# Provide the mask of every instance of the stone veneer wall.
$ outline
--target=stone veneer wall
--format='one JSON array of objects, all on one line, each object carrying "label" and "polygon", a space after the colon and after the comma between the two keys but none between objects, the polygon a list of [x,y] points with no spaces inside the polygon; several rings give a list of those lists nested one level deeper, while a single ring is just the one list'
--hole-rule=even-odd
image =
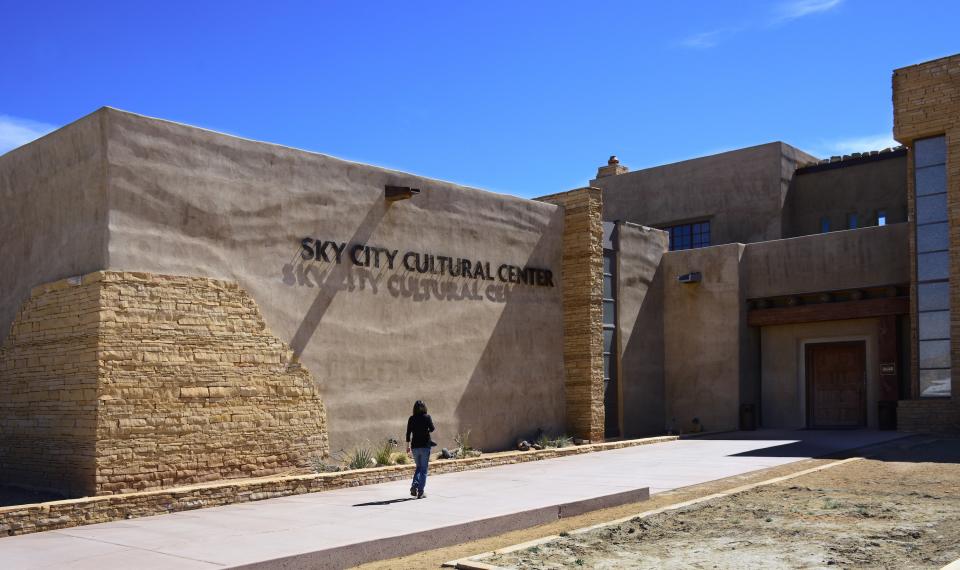
[{"label": "stone veneer wall", "polygon": [[92,494],[94,490],[98,367],[97,351],[99,310],[99,289],[95,287],[73,287],[62,281],[54,285],[38,287],[20,309],[9,334],[0,348],[0,483],[17,483],[38,489],[53,489],[72,495]]},{"label": "stone veneer wall", "polygon": [[901,400],[897,407],[897,431],[910,432],[956,433],[960,431],[960,407],[956,406],[950,399],[930,399],[926,400]]},{"label": "stone veneer wall", "polygon": [[573,436],[595,442],[604,441],[604,412],[602,338],[602,273],[603,269],[602,226],[602,193],[600,189],[589,187],[543,197],[538,200],[559,205],[564,208],[564,223],[562,267],[565,385],[567,421]]},{"label": "stone veneer wall", "polygon": [[[960,54],[895,70],[893,77],[894,135],[899,142],[912,147],[915,140],[945,134],[947,146],[947,202],[951,259],[950,263],[951,335],[955,344],[960,337],[960,259],[956,259],[955,252],[960,251]],[[911,266],[911,359],[912,397],[918,397],[918,344],[915,210],[913,159],[908,161],[908,218],[910,222],[909,243]],[[921,406],[932,411],[942,410],[946,404],[927,403],[917,404],[901,401],[898,411],[898,422],[907,422],[897,427],[913,431],[914,420],[911,414]],[[956,409],[960,399],[960,350],[952,349],[952,403]],[[931,414],[929,418],[931,429],[939,429],[940,420]]]},{"label": "stone veneer wall", "polygon": [[[75,285],[66,280],[34,289],[3,348],[0,394],[14,400],[0,409],[0,433],[25,436],[37,442],[38,450],[5,451],[3,463],[6,482],[31,483],[37,473],[45,475],[44,486],[73,494],[109,494],[237,477],[265,476],[294,468],[306,468],[310,457],[328,455],[325,411],[310,374],[294,360],[288,347],[268,331],[254,300],[234,283],[208,279],[104,271],[86,275]],[[36,409],[59,409],[55,430],[47,429],[40,418],[24,424],[24,418],[37,417]],[[65,465],[58,450],[75,448],[79,456]],[[45,473],[55,469],[70,482],[82,476],[81,484],[66,484]],[[72,343],[63,349],[52,346],[65,338]],[[30,355],[36,353],[40,368],[31,365]],[[35,395],[22,402],[20,393]],[[82,429],[70,432],[70,424]]]}]

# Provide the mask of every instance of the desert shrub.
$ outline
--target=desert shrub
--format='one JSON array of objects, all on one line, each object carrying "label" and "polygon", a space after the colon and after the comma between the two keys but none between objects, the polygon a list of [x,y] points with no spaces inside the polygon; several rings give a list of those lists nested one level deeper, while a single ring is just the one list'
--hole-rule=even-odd
[{"label": "desert shrub", "polygon": [[410,460],[409,456],[405,453],[399,453],[395,456],[394,460],[397,465],[404,465],[409,464]]},{"label": "desert shrub", "polygon": [[471,430],[467,430],[467,432],[459,433],[454,437],[457,448],[453,451],[453,457],[458,458],[474,457],[479,456],[481,452],[473,448],[469,442]]},{"label": "desert shrub", "polygon": [[554,437],[550,437],[542,434],[538,439],[536,443],[545,449],[548,448],[562,448],[571,446],[574,444],[573,439],[565,434]]},{"label": "desert shrub", "polygon": [[574,443],[573,439],[565,434],[564,434],[557,437],[552,440],[552,447],[561,448],[572,446]]},{"label": "desert shrub", "polygon": [[368,468],[375,462],[373,453],[367,447],[358,446],[351,451],[347,456],[346,462],[349,469],[357,469]]},{"label": "desert shrub", "polygon": [[377,447],[374,453],[374,457],[375,461],[378,466],[392,465],[392,459],[395,448],[395,440],[391,439],[386,439],[381,445]]}]

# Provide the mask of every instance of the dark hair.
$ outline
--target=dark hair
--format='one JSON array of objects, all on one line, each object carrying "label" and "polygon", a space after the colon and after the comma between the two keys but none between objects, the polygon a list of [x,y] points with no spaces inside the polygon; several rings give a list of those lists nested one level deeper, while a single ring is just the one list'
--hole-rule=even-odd
[{"label": "dark hair", "polygon": [[427,407],[422,400],[417,400],[413,407],[413,415],[420,415],[427,414]]}]

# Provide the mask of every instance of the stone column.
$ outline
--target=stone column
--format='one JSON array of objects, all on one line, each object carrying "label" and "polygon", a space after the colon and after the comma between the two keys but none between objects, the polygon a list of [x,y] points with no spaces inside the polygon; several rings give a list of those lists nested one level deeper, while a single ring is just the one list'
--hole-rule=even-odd
[{"label": "stone column", "polygon": [[604,440],[604,421],[602,337],[602,281],[603,261],[601,212],[603,207],[601,189],[588,187],[543,197],[537,200],[558,205],[564,208],[563,252],[561,272],[564,328],[564,349],[566,412],[570,433],[574,438],[598,442]]},{"label": "stone column", "polygon": [[[894,136],[898,141],[909,147],[911,156],[908,162],[908,220],[910,224],[911,294],[911,362],[912,398],[918,398],[918,307],[917,240],[914,153],[917,140],[944,135],[946,146],[946,169],[947,215],[949,226],[949,271],[951,358],[951,401],[928,399],[915,402],[899,402],[898,419],[901,429],[921,428],[934,431],[957,431],[960,426],[960,350],[955,349],[960,339],[960,259],[956,254],[960,245],[960,54],[895,70],[893,76]],[[915,426],[910,426],[914,419],[920,423]]]}]

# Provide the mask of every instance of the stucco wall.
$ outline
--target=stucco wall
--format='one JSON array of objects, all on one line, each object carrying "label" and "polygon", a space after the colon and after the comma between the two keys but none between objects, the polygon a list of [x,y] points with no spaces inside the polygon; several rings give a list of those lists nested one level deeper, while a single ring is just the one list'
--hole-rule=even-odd
[{"label": "stucco wall", "polygon": [[103,268],[107,262],[106,201],[104,189],[104,172],[101,115],[94,113],[30,144],[0,155],[0,276],[0,344],[7,337],[15,314],[29,297],[32,288],[41,284]]},{"label": "stucco wall", "polygon": [[907,222],[907,197],[906,193],[907,171],[905,153],[889,154],[845,165],[845,161],[833,164],[842,166],[825,165],[801,170],[793,177],[784,206],[784,238],[821,233],[821,218],[828,217],[831,231],[847,229],[847,214],[857,213],[859,227],[876,225],[878,211],[885,211],[887,224]]},{"label": "stucco wall", "polygon": [[828,233],[747,245],[744,254],[746,296],[751,298],[898,284],[909,283],[908,224],[891,225]]},{"label": "stucco wall", "polygon": [[805,343],[818,342],[838,342],[852,340],[862,340],[866,341],[867,387],[867,427],[878,428],[878,352],[879,318],[761,327],[761,392],[762,396],[761,425],[767,428],[806,428]]},{"label": "stucco wall", "polygon": [[[327,409],[331,451],[402,434],[413,400],[425,399],[438,427],[436,441],[449,446],[456,432],[471,429],[473,444],[485,449],[511,446],[520,431],[564,430],[563,353],[560,275],[563,213],[557,206],[487,192],[107,109],[105,113],[109,193],[110,269],[234,279],[256,300],[270,329],[289,345],[318,381]],[[302,260],[300,241],[307,236],[319,239],[441,255],[489,261],[494,271],[500,263],[553,269],[556,287],[505,284],[499,281],[442,277],[404,271],[397,257],[395,268],[355,267],[345,259],[343,263]],[[390,204],[382,198],[385,184],[417,187],[423,191],[413,199]]]},{"label": "stucco wall", "polygon": [[[746,331],[740,261],[745,247],[740,243],[692,250],[668,252],[663,257],[664,363],[666,421],[676,430],[689,430],[692,418],[699,418],[706,430],[729,430],[738,428],[741,384],[741,348],[745,341]],[[701,271],[701,283],[678,283],[678,275]]]},{"label": "stucco wall", "polygon": [[618,255],[617,281],[618,303],[617,324],[620,360],[619,374],[621,395],[623,437],[633,437],[661,433],[665,428],[664,388],[663,293],[664,278],[661,268],[661,259],[668,246],[668,233],[628,223],[619,223],[617,227]]},{"label": "stucco wall", "polygon": [[789,181],[798,162],[811,161],[815,158],[780,142],[776,142],[594,180],[590,184],[604,189],[603,220],[608,221],[622,220],[648,226],[660,227],[686,221],[707,219],[711,220],[711,243],[715,245],[738,242],[746,243],[781,238],[781,209]]}]

